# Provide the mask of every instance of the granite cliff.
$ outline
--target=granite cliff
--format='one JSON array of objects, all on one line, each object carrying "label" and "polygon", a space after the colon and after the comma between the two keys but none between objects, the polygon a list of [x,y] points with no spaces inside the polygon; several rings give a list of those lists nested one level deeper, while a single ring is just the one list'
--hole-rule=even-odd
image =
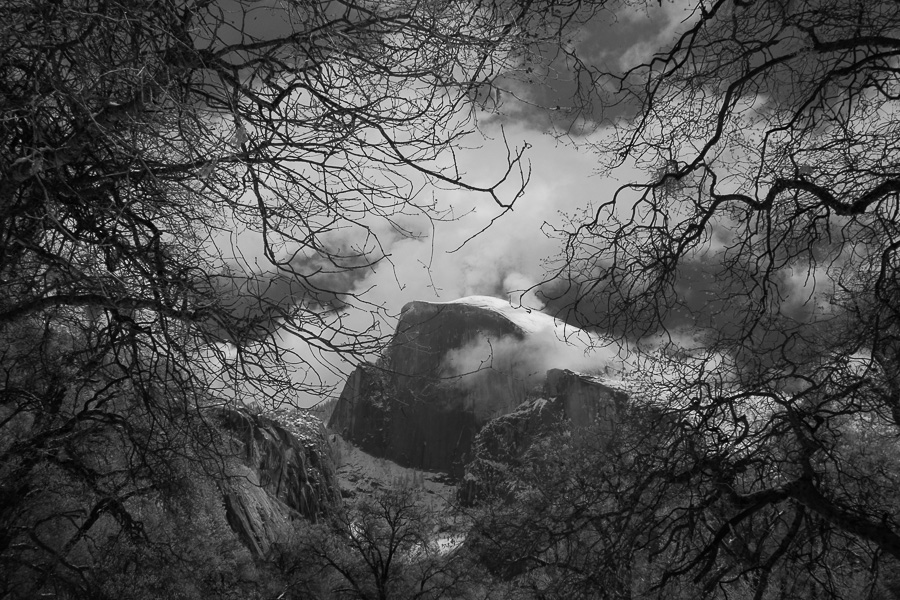
[{"label": "granite cliff", "polygon": [[376,364],[361,365],[348,379],[328,426],[370,454],[387,458],[405,466],[461,474],[476,433],[489,419],[513,410],[525,396],[529,382],[513,368],[514,358],[487,353],[482,362],[464,371],[451,361],[453,353],[468,348],[524,340],[527,331],[499,312],[463,302],[451,303],[412,302],[404,307],[394,336],[382,359]]},{"label": "granite cliff", "polygon": [[493,419],[480,430],[473,443],[472,456],[465,469],[465,474],[458,489],[458,500],[465,505],[473,504],[486,493],[502,493],[507,471],[528,460],[528,451],[536,441],[563,428],[578,436],[579,429],[598,424],[601,431],[612,430],[627,398],[620,383],[600,376],[580,374],[568,370],[552,369],[547,372],[541,395],[525,402],[512,412]]},{"label": "granite cliff", "polygon": [[[584,332],[567,326],[540,312],[511,307],[505,300],[483,297],[472,297],[446,303],[411,302],[404,307],[390,345],[377,363],[360,365],[347,380],[328,427],[372,455],[387,458],[405,466],[463,476],[467,464],[477,457],[473,449],[479,431],[501,427],[498,423],[506,423],[527,437],[531,422],[565,418],[576,424],[600,420],[611,425],[615,418],[615,405],[625,397],[611,384],[601,384],[599,379],[547,367],[566,367],[570,361],[599,373],[611,367],[599,356],[586,353],[591,341]],[[540,399],[553,399],[553,410],[542,416],[495,421],[505,416],[520,414],[523,403],[530,405]]]},{"label": "granite cliff", "polygon": [[318,420],[280,415],[278,420],[237,410],[222,410],[217,417],[231,447],[228,477],[221,487],[228,524],[256,557],[266,557],[274,545],[290,533],[292,520],[303,518],[315,522],[340,510],[341,500],[330,448],[326,440],[322,425]]}]

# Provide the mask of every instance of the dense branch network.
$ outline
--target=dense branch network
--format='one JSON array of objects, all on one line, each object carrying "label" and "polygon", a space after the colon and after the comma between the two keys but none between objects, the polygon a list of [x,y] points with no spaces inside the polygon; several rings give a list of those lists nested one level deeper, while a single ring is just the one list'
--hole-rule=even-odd
[{"label": "dense branch network", "polygon": [[[649,173],[645,180],[627,184],[572,219],[569,227],[558,231],[565,248],[555,267],[554,301],[568,319],[627,337],[645,381],[643,400],[665,414],[654,428],[675,440],[631,448],[630,461],[644,461],[642,470],[623,465],[647,489],[659,492],[646,509],[670,516],[651,527],[679,559],[664,569],[659,581],[668,586],[688,576],[722,590],[738,581],[749,581],[757,599],[774,593],[777,571],[799,561],[812,573],[825,564],[832,568],[848,553],[876,574],[884,556],[900,559],[900,508],[893,492],[900,480],[897,450],[900,351],[897,295],[900,240],[900,185],[897,146],[900,41],[896,1],[806,0],[783,2],[721,0],[697,3],[672,42],[643,63],[622,73],[594,67],[597,95],[618,110],[616,121],[604,124],[611,135],[593,143],[606,170],[637,166]],[[760,545],[741,558],[735,537]],[[684,466],[660,463],[659,454],[679,456]],[[822,595],[847,595],[832,583],[822,585]]]},{"label": "dense branch network", "polygon": [[175,0],[13,0],[5,3],[0,33],[0,568],[0,596],[33,597],[49,591],[71,597],[103,597],[102,557],[127,543],[146,549],[159,546],[142,521],[193,495],[206,477],[224,474],[227,452],[209,409],[226,405],[295,403],[303,395],[329,392],[319,373],[341,357],[354,361],[380,348],[382,311],[356,286],[372,267],[390,260],[381,239],[419,236],[431,223],[454,215],[434,197],[442,190],[463,190],[505,211],[516,200],[528,178],[522,150],[513,149],[493,182],[470,181],[459,171],[453,152],[476,127],[476,109],[497,77],[541,44],[552,43],[581,8],[581,2],[415,2]]}]

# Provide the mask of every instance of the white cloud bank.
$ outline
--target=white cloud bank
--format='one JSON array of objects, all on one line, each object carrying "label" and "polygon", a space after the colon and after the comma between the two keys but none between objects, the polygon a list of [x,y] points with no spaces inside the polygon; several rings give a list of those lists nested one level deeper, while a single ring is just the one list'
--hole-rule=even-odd
[{"label": "white cloud bank", "polygon": [[450,351],[443,362],[449,376],[460,376],[465,381],[489,370],[512,371],[515,376],[538,384],[550,368],[563,368],[588,373],[595,373],[616,376],[626,370],[621,349],[610,340],[574,327],[537,310],[511,305],[509,301],[493,297],[473,296],[451,302],[475,306],[501,314],[525,332],[524,340],[510,335],[492,339],[483,335],[464,347]]}]

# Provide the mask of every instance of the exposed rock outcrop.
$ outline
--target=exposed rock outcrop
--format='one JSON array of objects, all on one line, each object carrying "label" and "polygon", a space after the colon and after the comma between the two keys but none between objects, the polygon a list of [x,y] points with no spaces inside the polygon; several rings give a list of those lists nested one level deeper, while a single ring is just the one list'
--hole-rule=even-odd
[{"label": "exposed rock outcrop", "polygon": [[316,521],[338,510],[341,500],[333,462],[321,423],[314,420],[283,425],[269,418],[235,410],[223,410],[218,414],[220,425],[229,438],[233,451],[228,480],[222,486],[227,520],[239,537],[256,556],[267,557],[273,545],[288,534],[293,520],[300,518]]}]

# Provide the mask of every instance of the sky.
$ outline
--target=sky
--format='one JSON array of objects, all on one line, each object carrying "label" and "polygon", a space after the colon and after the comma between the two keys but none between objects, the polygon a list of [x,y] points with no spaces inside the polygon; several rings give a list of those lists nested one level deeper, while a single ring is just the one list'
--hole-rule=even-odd
[{"label": "sky", "polygon": [[[597,157],[558,142],[552,137],[518,123],[504,125],[505,133],[511,144],[520,145],[526,141],[532,146],[526,155],[531,167],[531,179],[524,194],[508,212],[482,198],[461,192],[441,192],[438,201],[465,215],[454,221],[434,223],[432,232],[422,223],[428,236],[408,239],[384,236],[388,258],[355,279],[350,291],[364,294],[366,301],[382,307],[387,315],[398,315],[405,304],[415,300],[443,302],[474,295],[496,296],[535,309],[543,309],[544,303],[532,293],[522,296],[522,291],[540,282],[546,274],[544,260],[559,253],[559,243],[542,232],[545,223],[562,224],[563,214],[586,207],[598,194],[611,193],[617,185],[617,181],[596,175]],[[471,181],[490,181],[504,163],[506,151],[502,141],[496,138],[484,140],[482,147],[460,155],[461,164]],[[302,356],[307,356],[305,341],[288,337],[283,343]],[[343,375],[325,373],[326,382],[340,383]],[[382,331],[392,331],[396,321],[388,317]],[[499,125],[490,125],[485,133],[499,133]],[[355,317],[361,327],[369,315],[360,314]],[[343,371],[351,370],[352,365],[343,365]]]},{"label": "sky", "polygon": [[[563,59],[549,60],[537,76],[523,68],[501,79],[500,110],[476,112],[477,129],[454,149],[454,159],[467,184],[489,186],[504,173],[510,151],[526,148],[523,165],[528,173],[528,185],[511,210],[505,210],[483,194],[426,186],[419,195],[426,204],[433,198],[437,212],[450,211],[455,218],[437,222],[407,214],[400,218],[403,226],[416,235],[403,237],[385,220],[367,219],[364,225],[377,236],[385,258],[373,266],[336,274],[315,275],[313,283],[363,299],[363,311],[346,305],[344,325],[352,332],[369,328],[375,313],[381,335],[390,336],[404,305],[413,300],[443,302],[469,296],[490,296],[555,315],[561,303],[546,305],[540,289],[561,249],[560,238],[547,234],[566,226],[567,218],[607,201],[624,185],[655,176],[631,162],[608,172],[596,146],[611,134],[608,122],[629,117],[625,107],[599,107],[570,118],[574,83]],[[628,6],[606,12],[572,37],[571,44],[583,59],[613,72],[650,59],[656,49],[668,47],[696,17],[694,0],[650,2],[636,8],[631,0],[620,0]],[[705,344],[691,319],[702,308],[712,328],[727,328],[739,309],[717,299],[729,295],[714,275],[729,236],[727,224],[715,225],[706,250],[679,265],[677,292],[688,308],[666,318],[667,338],[702,352]],[[331,356],[322,361],[305,340],[281,330],[275,335],[282,347],[297,356],[293,375],[297,383],[315,381],[303,367],[304,362],[318,366],[316,375],[337,394],[354,365]],[[829,291],[817,286],[818,274],[795,264],[780,274],[780,311],[803,322],[816,303],[809,300]],[[310,291],[282,276],[246,285],[279,307],[300,301],[310,303]],[[245,270],[266,264],[258,233],[232,230],[221,244],[233,247]],[[279,18],[279,11],[266,12],[263,1],[251,15],[251,30],[267,31],[268,23]],[[360,229],[343,229],[328,241],[344,247],[359,245]],[[313,255],[292,261],[291,266],[304,274],[329,265]],[[517,192],[515,180],[500,190],[500,196],[507,200]],[[624,196],[615,211],[630,212],[629,197]],[[651,348],[666,342],[651,335],[647,339]],[[340,294],[323,298],[340,305]],[[307,404],[318,402],[320,397],[308,396]],[[253,311],[252,303],[237,309]],[[631,348],[639,341],[627,340]]]},{"label": "sky", "polygon": [[[461,191],[431,190],[440,208],[451,208],[459,218],[446,222],[411,221],[406,223],[423,235],[406,239],[374,223],[388,259],[335,283],[348,291],[364,295],[366,301],[383,309],[382,332],[390,333],[404,304],[414,300],[447,301],[474,295],[494,296],[538,310],[545,308],[543,299],[533,292],[522,294],[547,276],[547,261],[560,253],[560,242],[546,233],[565,224],[565,217],[608,199],[621,184],[640,179],[642,172],[634,167],[623,167],[613,173],[601,174],[599,157],[590,150],[592,142],[609,133],[591,121],[600,114],[586,114],[566,136],[552,135],[567,124],[550,120],[560,112],[534,109],[534,105],[567,107],[575,88],[563,62],[552,62],[537,85],[522,78],[502,80],[501,114],[484,112],[478,115],[479,130],[466,139],[456,158],[469,183],[486,184],[494,181],[506,166],[507,145],[514,148],[529,146],[524,158],[531,174],[529,183],[511,211],[506,211],[484,197]],[[665,40],[670,40],[690,15],[690,2],[679,0],[636,8],[622,8],[602,14],[590,27],[573,34],[572,43],[587,60],[616,69],[646,58]],[[230,241],[249,264],[260,259],[258,236],[245,232],[233,233]],[[319,369],[324,382],[339,387],[354,365],[334,361],[331,368]],[[314,360],[304,340],[281,333],[281,344],[301,357]],[[279,14],[260,10],[252,13],[252,27],[262,30],[274,26]],[[267,293],[290,298],[296,291],[283,281],[275,281]],[[370,315],[351,311],[347,324],[364,328]],[[320,400],[310,396],[309,404]]]},{"label": "sky", "polygon": [[[566,214],[572,214],[610,196],[621,185],[642,176],[636,168],[623,168],[611,175],[600,175],[598,156],[586,149],[593,136],[607,135],[601,128],[584,137],[571,136],[559,139],[548,126],[547,113],[531,109],[528,101],[547,106],[564,105],[571,90],[563,73],[551,81],[551,86],[524,86],[510,83],[524,103],[510,96],[503,98],[503,118],[488,114],[479,115],[481,130],[466,142],[472,148],[457,154],[462,170],[473,183],[490,183],[505,165],[507,143],[514,148],[530,145],[525,157],[531,172],[528,186],[511,211],[504,213],[501,208],[481,197],[464,192],[435,191],[438,202],[464,216],[455,221],[434,223],[434,231],[422,239],[387,238],[389,261],[383,262],[354,282],[353,292],[365,291],[367,300],[385,308],[388,314],[398,315],[403,305],[413,300],[446,301],[473,295],[490,295],[535,309],[543,309],[544,301],[533,293],[521,294],[547,277],[547,261],[560,253],[560,241],[545,234],[550,228],[563,226]],[[683,4],[665,3],[657,9],[620,12],[596,23],[593,31],[583,31],[577,35],[580,51],[595,61],[611,62],[618,66],[647,56],[661,38],[668,38],[686,14]],[[293,349],[303,354],[302,340]]]}]

